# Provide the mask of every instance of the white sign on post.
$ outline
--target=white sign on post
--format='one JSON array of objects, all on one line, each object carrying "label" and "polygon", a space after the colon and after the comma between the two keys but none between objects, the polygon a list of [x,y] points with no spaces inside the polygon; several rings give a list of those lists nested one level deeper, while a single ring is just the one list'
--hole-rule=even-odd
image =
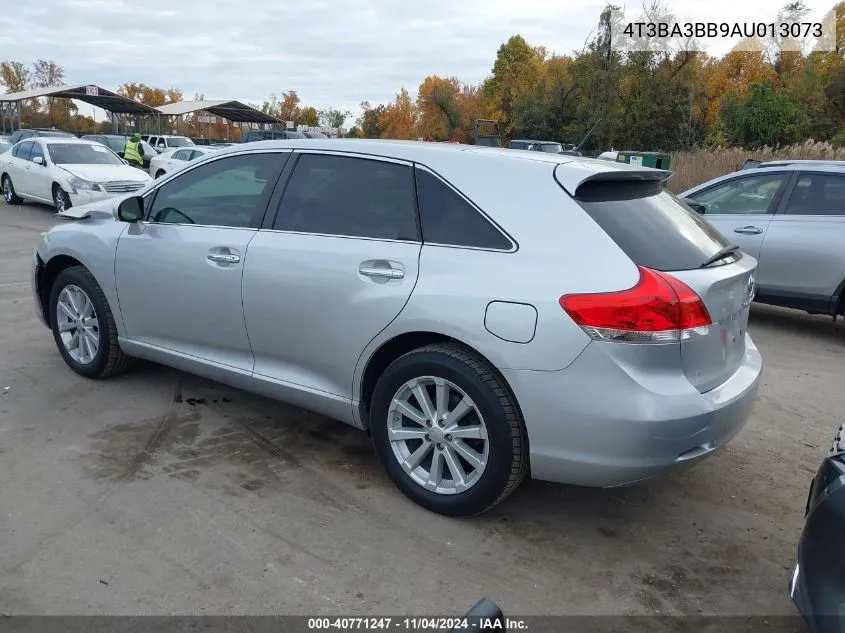
[{"label": "white sign on post", "polygon": [[98,87],[96,86],[86,86],[86,95],[89,96],[98,96],[99,92]]}]

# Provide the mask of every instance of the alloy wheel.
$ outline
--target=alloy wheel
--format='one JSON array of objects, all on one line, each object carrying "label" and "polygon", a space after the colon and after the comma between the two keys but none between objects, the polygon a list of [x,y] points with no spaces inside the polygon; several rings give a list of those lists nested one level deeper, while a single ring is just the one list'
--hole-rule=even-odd
[{"label": "alloy wheel", "polygon": [[54,205],[57,213],[61,213],[66,210],[66,199],[63,190],[57,187],[54,192]]},{"label": "alloy wheel", "polygon": [[439,377],[425,376],[410,380],[400,387],[392,399],[388,410],[387,435],[394,456],[406,474],[416,483],[427,490],[446,495],[464,492],[476,484],[483,474],[488,462],[490,445],[486,425],[478,407],[466,393],[454,383]]},{"label": "alloy wheel", "polygon": [[3,179],[3,190],[4,198],[7,203],[11,204],[13,195],[10,181],[8,177]]},{"label": "alloy wheel", "polygon": [[75,285],[68,285],[61,290],[56,305],[56,324],[63,345],[72,359],[82,365],[90,364],[96,357],[99,348],[100,336],[99,324],[94,305],[89,296],[79,287]]}]

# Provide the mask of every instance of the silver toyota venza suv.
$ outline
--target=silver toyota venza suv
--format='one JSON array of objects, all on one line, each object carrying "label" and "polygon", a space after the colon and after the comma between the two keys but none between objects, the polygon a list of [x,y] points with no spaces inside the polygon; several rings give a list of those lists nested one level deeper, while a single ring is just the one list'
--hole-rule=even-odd
[{"label": "silver toyota venza suv", "polygon": [[306,141],[269,141],[225,149],[148,185],[140,194],[67,210],[70,220],[47,231],[34,256],[33,285],[38,311],[70,369],[87,378],[104,378],[125,370],[132,357],[151,360],[321,413],[369,432],[382,465],[401,491],[422,506],[446,515],[473,515],[488,509],[511,493],[524,477],[598,487],[628,485],[697,463],[735,436],[751,413],[761,375],[762,358],[746,331],[757,263],[664,189],[667,172],[570,156],[432,143],[315,139]]}]

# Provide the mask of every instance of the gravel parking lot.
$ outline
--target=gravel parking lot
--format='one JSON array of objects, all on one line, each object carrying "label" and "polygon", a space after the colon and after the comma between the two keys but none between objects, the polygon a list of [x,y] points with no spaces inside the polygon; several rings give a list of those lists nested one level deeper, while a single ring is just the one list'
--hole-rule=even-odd
[{"label": "gravel parking lot", "polygon": [[0,614],[459,614],[485,595],[513,614],[793,614],[786,587],[801,526],[808,485],[845,412],[845,325],[795,312],[756,306],[750,329],[766,360],[764,381],[753,419],[730,445],[695,469],[644,487],[604,491],[530,482],[486,516],[455,521],[427,512],[404,498],[381,471],[367,436],[340,423],[157,366],[142,366],[128,375],[98,383],[78,377],[65,366],[49,333],[35,319],[28,280],[31,254],[42,232],[58,221],[49,208],[30,204],[11,208],[0,201],[0,308],[6,324],[0,331]]}]

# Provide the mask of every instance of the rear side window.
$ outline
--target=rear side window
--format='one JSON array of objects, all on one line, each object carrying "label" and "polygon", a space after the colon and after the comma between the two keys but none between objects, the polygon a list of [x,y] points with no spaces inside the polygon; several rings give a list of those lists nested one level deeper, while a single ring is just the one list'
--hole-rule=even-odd
[{"label": "rear side window", "polygon": [[412,173],[410,166],[376,160],[315,154],[303,154],[299,159],[283,196],[273,229],[339,236],[418,241]]},{"label": "rear side window", "polygon": [[673,271],[699,268],[705,261],[730,244],[714,227],[684,205],[657,182],[627,181],[587,181],[576,190],[576,201],[625,253],[634,263],[660,271]]},{"label": "rear side window", "polygon": [[438,244],[501,250],[511,250],[512,244],[502,233],[456,192],[437,177],[425,170],[416,169],[416,180],[420,217],[424,242]]},{"label": "rear side window", "polygon": [[798,180],[787,204],[785,214],[796,215],[828,215],[845,216],[845,176],[815,173],[813,174],[802,174]]}]

